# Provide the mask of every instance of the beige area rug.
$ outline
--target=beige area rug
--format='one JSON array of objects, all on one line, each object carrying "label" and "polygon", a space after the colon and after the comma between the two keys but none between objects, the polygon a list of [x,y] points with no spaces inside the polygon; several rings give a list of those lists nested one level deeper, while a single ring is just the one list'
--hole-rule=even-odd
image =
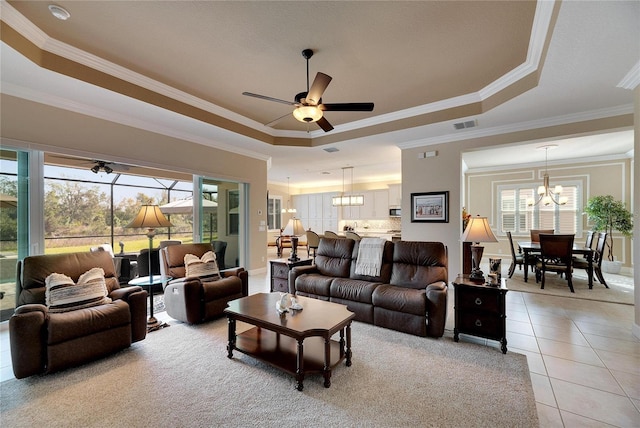
[{"label": "beige area rug", "polygon": [[169,328],[154,332],[128,349],[96,362],[55,374],[0,383],[0,405],[2,425],[8,427],[58,426],[206,427],[290,427],[294,426],[349,427],[538,427],[538,420],[526,356],[511,352],[504,355],[494,348],[467,343],[454,343],[450,336],[439,339],[421,338],[361,323],[353,324],[353,364],[350,368],[342,364],[334,370],[331,388],[323,388],[323,377],[316,374],[305,379],[303,392],[295,390],[295,379],[236,351],[232,360],[226,357],[227,322],[222,319],[199,326],[190,326],[176,322]]},{"label": "beige area rug", "polygon": [[507,278],[507,288],[511,290],[525,292],[582,299],[625,304],[634,305],[634,290],[633,277],[603,273],[609,289],[605,288],[604,285],[600,284],[594,276],[593,285],[592,289],[588,289],[588,281],[586,271],[582,270],[574,272],[573,279],[573,286],[576,293],[571,293],[566,280],[553,273],[546,276],[545,287],[544,291],[540,288],[541,284],[535,282],[535,274],[530,271],[528,275],[528,283],[524,282],[523,270],[516,269],[511,279]]}]

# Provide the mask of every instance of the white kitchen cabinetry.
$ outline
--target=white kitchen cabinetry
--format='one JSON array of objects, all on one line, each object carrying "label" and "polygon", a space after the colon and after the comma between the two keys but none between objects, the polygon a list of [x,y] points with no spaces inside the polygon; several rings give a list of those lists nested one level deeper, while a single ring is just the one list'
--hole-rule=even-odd
[{"label": "white kitchen cabinetry", "polygon": [[295,217],[301,219],[309,219],[309,195],[305,194],[301,195],[294,195],[292,198],[293,208],[297,209],[296,210]]},{"label": "white kitchen cabinetry", "polygon": [[310,229],[320,234],[327,230],[337,231],[339,218],[338,217],[338,208],[332,206],[332,198],[337,193],[318,193],[314,194],[295,195],[293,198],[293,205],[296,209],[295,217],[299,218],[306,230]]},{"label": "white kitchen cabinetry", "polygon": [[401,184],[390,184],[388,187],[389,207],[396,208],[400,208],[402,204],[402,191]]},{"label": "white kitchen cabinetry", "polygon": [[389,216],[389,195],[388,190],[375,190],[364,192],[364,205],[360,207],[358,215],[360,219],[365,220],[387,219]]}]

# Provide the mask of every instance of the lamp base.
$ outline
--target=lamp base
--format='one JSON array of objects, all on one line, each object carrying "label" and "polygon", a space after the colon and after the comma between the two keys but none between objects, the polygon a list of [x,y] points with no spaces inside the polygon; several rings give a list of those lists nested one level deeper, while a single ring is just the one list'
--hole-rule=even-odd
[{"label": "lamp base", "polygon": [[297,255],[298,237],[296,236],[292,236],[291,239],[292,250],[290,256],[288,260],[292,262],[295,262],[300,260],[300,259]]},{"label": "lamp base", "polygon": [[469,276],[470,279],[474,280],[483,281],[485,280],[483,272],[480,268],[480,264],[484,248],[477,243],[471,246],[473,268]]},{"label": "lamp base", "polygon": [[473,280],[482,281],[484,282],[485,278],[483,272],[479,269],[475,270],[471,270],[473,271],[469,274],[469,279]]}]

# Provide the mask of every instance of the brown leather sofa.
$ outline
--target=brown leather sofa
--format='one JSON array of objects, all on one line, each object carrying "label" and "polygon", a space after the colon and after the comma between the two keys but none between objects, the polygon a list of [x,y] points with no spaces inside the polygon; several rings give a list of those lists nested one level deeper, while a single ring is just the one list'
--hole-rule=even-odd
[{"label": "brown leather sofa", "polygon": [[345,239],[321,238],[314,265],[294,267],[289,274],[289,285],[290,293],[344,304],[356,314],[356,320],[420,336],[441,337],[444,333],[447,305],[448,257],[446,246],[439,242],[413,242],[407,241],[385,242],[380,275],[375,277],[357,275],[355,271],[360,241]]},{"label": "brown leather sofa", "polygon": [[220,271],[222,278],[214,281],[204,281],[196,277],[185,277],[186,273],[184,262],[185,255],[190,254],[200,257],[208,251],[213,251],[213,245],[206,243],[187,244],[173,245],[163,248],[160,253],[160,261],[162,274],[173,279],[168,282],[164,291],[164,303],[168,315],[175,319],[192,324],[198,323],[221,316],[229,301],[248,295],[248,272],[240,267]]},{"label": "brown leather sofa", "polygon": [[[147,334],[146,307],[148,293],[140,287],[128,287],[120,288],[111,256],[106,251],[32,256],[18,262],[16,286],[17,298],[16,309],[9,322],[11,356],[15,378],[22,378],[41,373],[49,373],[88,362],[128,347],[134,342],[143,340]],[[103,269],[111,303],[59,313],[50,313],[45,305],[45,279],[52,273],[66,274],[76,282],[80,276],[95,266]]]}]

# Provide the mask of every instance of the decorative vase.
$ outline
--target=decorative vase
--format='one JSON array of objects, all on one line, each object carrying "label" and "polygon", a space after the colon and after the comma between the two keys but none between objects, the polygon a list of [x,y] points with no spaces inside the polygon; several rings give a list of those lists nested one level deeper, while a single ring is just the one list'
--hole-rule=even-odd
[{"label": "decorative vase", "polygon": [[601,270],[604,272],[614,274],[619,274],[621,270],[622,265],[622,261],[615,261],[603,260],[601,263]]}]

